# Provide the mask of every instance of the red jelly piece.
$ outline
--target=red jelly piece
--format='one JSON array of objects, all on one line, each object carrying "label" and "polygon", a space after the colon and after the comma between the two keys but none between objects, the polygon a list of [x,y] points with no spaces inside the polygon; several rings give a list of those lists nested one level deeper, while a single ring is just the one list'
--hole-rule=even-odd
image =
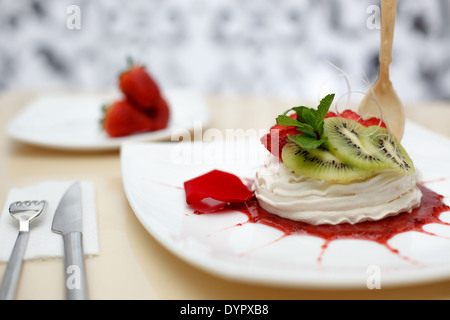
[{"label": "red jelly piece", "polygon": [[202,210],[213,211],[219,209],[229,203],[238,203],[247,201],[253,197],[253,192],[249,190],[247,186],[235,175],[219,170],[213,170],[208,173],[185,182],[184,185],[186,196],[186,202],[191,205],[194,205],[197,210]]}]

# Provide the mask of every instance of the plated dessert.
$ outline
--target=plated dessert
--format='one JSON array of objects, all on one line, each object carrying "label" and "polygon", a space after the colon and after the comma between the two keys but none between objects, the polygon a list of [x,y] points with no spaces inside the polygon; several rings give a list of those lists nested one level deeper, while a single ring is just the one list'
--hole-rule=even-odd
[{"label": "plated dessert", "polygon": [[261,223],[283,231],[283,237],[294,234],[319,236],[325,240],[324,250],[332,240],[345,238],[371,240],[382,244],[394,253],[400,254],[388,245],[388,241],[396,234],[412,230],[423,232],[422,226],[429,223],[448,224],[438,219],[440,214],[450,208],[442,202],[443,197],[428,189],[420,182],[412,160],[400,143],[393,136],[384,122],[376,118],[364,118],[349,109],[339,114],[328,111],[335,95],[329,95],[322,99],[317,108],[293,107],[275,119],[277,123],[261,140],[268,151],[268,158],[251,179],[244,180],[229,173],[216,170],[185,182],[186,201],[197,214],[237,211],[246,213],[249,223]]},{"label": "plated dessert", "polygon": [[[334,95],[328,95],[322,100],[317,109],[296,106],[277,117],[277,124],[267,136],[263,138],[263,142],[271,153],[266,162],[256,173],[255,186],[255,195],[262,207],[272,213],[292,220],[301,221],[316,225],[323,224],[356,223],[369,220],[377,220],[404,212],[409,212],[420,204],[421,192],[417,185],[417,179],[413,163],[399,142],[391,135],[383,122],[376,118],[364,119],[349,109],[338,115],[329,111]],[[290,117],[286,114],[294,110]]]}]

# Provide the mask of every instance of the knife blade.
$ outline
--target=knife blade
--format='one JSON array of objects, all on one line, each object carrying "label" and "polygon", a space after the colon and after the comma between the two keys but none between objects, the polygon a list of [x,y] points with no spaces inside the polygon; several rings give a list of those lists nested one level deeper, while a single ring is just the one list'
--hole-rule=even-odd
[{"label": "knife blade", "polygon": [[82,300],[87,299],[87,294],[86,285],[84,255],[82,243],[82,206],[81,202],[82,198],[81,191],[81,187],[79,182],[74,182],[67,190],[63,196],[55,212],[52,225],[52,231],[62,235],[64,246],[64,254],[66,283],[66,298],[70,300]]}]

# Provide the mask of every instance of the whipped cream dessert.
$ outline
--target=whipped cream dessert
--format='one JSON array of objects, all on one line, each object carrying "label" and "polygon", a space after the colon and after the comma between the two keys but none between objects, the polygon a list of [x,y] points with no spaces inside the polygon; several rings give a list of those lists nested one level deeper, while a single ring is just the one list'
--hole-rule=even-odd
[{"label": "whipped cream dessert", "polygon": [[316,179],[299,174],[288,168],[273,155],[269,155],[267,161],[257,171],[254,185],[255,193],[261,207],[272,213],[285,218],[315,225],[324,224],[357,223],[372,220],[379,220],[392,215],[396,215],[403,212],[409,212],[414,208],[420,205],[422,194],[417,185],[417,174],[404,175],[394,170],[383,170],[374,173],[372,177],[343,183]]},{"label": "whipped cream dessert", "polygon": [[[270,153],[269,157],[256,174],[254,186],[255,195],[262,208],[281,217],[314,225],[347,223],[354,224],[366,221],[373,221],[411,211],[420,205],[422,194],[417,184],[418,180],[414,165],[406,151],[382,120],[373,117],[364,118],[349,109],[337,114],[328,111],[334,97],[333,93],[323,98],[316,110],[303,106],[291,108],[276,118],[277,123],[261,141]],[[296,112],[288,115],[292,111]]]}]

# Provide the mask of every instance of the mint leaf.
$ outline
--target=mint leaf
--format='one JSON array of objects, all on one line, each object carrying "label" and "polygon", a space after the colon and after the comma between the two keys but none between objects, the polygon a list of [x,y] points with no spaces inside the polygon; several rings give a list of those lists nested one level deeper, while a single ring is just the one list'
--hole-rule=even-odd
[{"label": "mint leaf", "polygon": [[292,136],[288,134],[288,138],[292,141],[294,142],[301,147],[307,149],[315,149],[319,147],[321,145],[328,140],[327,136],[319,139],[314,138],[316,137],[298,135],[294,136]]},{"label": "mint leaf", "polygon": [[293,126],[297,127],[297,130],[303,133],[308,135],[315,136],[316,134],[314,127],[308,124],[304,123],[302,123],[285,115],[279,115],[276,120],[278,125],[287,126]]},{"label": "mint leaf", "polygon": [[297,116],[297,120],[300,122],[305,123],[305,120],[302,115],[304,109],[310,109],[305,106],[298,106],[290,109],[289,111],[292,110],[296,112]]},{"label": "mint leaf", "polygon": [[[317,124],[316,111],[308,108],[309,109],[304,109],[302,112],[302,116],[306,123],[315,128],[317,127]],[[319,120],[320,122],[320,119]]]},{"label": "mint leaf", "polygon": [[[288,135],[289,139],[305,149],[314,149],[318,147],[328,140],[324,135],[324,119],[334,99],[335,94],[329,94],[320,101],[317,109],[310,108],[303,106],[294,107],[286,111],[281,115],[279,115],[276,119],[277,124],[284,126],[295,126],[299,132],[304,133],[301,135],[292,136]],[[296,119],[293,119],[286,114],[292,111],[296,111]]]},{"label": "mint leaf", "polygon": [[317,126],[317,130],[319,134],[319,136],[323,136],[324,132],[324,119],[321,119],[318,124]]},{"label": "mint leaf", "polygon": [[321,100],[317,109],[317,117],[324,119],[334,99],[335,95],[336,94],[329,94],[326,96]]},{"label": "mint leaf", "polygon": [[297,130],[307,135],[312,136],[316,136],[316,132],[314,128],[311,126],[307,124],[302,123],[298,123],[301,124],[297,126]]},{"label": "mint leaf", "polygon": [[276,123],[283,126],[296,126],[302,123],[300,123],[300,122],[295,119],[290,118],[289,116],[283,115],[279,115],[276,119]]}]

